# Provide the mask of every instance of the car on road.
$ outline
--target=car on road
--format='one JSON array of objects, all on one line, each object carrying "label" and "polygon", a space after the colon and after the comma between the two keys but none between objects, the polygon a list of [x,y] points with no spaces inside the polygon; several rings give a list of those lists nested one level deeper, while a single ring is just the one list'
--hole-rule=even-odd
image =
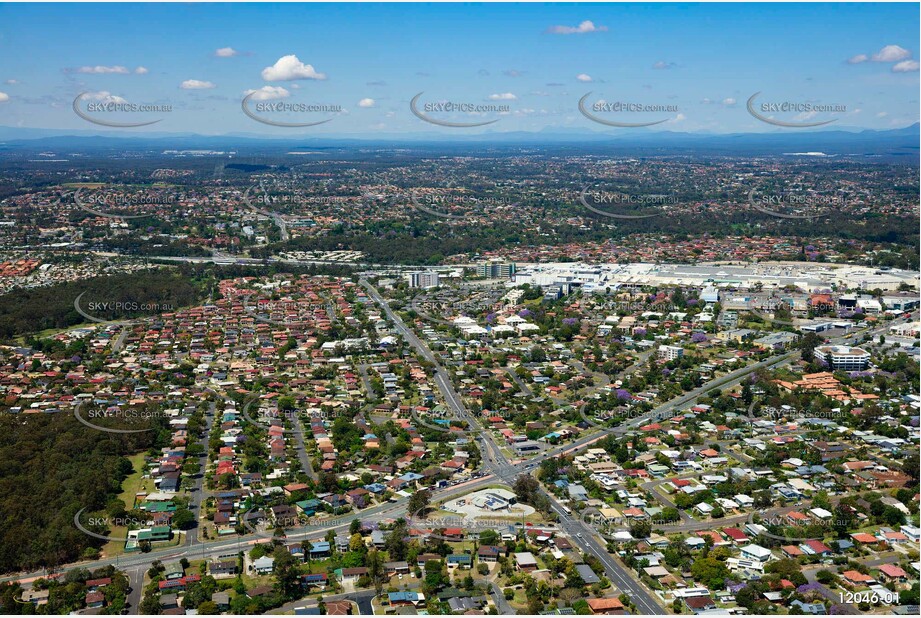
[{"label": "car on road", "polygon": [[583,535],[583,533],[579,532],[581,533],[577,533],[577,537],[580,538],[584,538]]}]

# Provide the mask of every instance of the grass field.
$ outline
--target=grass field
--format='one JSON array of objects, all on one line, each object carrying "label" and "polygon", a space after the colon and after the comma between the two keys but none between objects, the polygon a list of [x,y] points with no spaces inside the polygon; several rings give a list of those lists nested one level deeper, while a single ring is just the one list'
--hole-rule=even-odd
[{"label": "grass field", "polygon": [[254,575],[246,573],[243,573],[241,577],[244,584],[248,590],[255,587],[267,585],[272,586],[274,582],[273,576],[269,575],[262,576],[260,575]]},{"label": "grass field", "polygon": [[[142,479],[146,452],[141,452],[127,458],[131,461],[133,472],[122,482],[122,491],[116,498],[124,502],[126,509],[133,509],[136,494],[142,491],[151,492],[156,489],[152,479]],[[127,526],[111,526],[110,535],[113,540],[107,543],[102,549],[103,556],[110,557],[124,553],[124,543],[123,539],[127,537],[128,530]],[[179,543],[179,536],[178,535],[169,543],[157,544],[157,547],[166,547]]]}]

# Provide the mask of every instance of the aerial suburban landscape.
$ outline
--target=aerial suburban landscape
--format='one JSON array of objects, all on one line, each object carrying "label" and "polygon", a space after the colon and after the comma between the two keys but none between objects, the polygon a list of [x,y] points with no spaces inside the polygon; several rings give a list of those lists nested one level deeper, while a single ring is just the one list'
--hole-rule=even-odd
[{"label": "aerial suburban landscape", "polygon": [[0,613],[15,615],[558,615],[918,615],[921,562],[919,158],[918,5],[375,4],[0,5],[0,463]]}]

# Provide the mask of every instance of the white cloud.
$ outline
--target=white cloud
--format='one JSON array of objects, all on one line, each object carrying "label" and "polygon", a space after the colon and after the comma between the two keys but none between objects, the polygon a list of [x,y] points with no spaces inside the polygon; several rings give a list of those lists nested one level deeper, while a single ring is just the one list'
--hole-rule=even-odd
[{"label": "white cloud", "polygon": [[370,108],[375,106],[375,100],[371,98],[363,98],[358,102],[358,106],[362,108]]},{"label": "white cloud", "polygon": [[919,72],[919,62],[915,60],[904,60],[899,62],[892,67],[892,71],[897,73],[904,72]]},{"label": "white cloud", "polygon": [[576,76],[576,79],[581,82],[592,82],[593,78],[590,76],[586,74],[583,73]]},{"label": "white cloud", "polygon": [[10,97],[6,93],[2,92],[0,92],[0,103],[9,101]]},{"label": "white cloud", "polygon": [[517,100],[517,96],[510,92],[504,93],[492,94],[487,97],[491,100],[497,100],[506,101]]},{"label": "white cloud", "polygon": [[278,99],[289,97],[291,95],[285,88],[273,86],[264,86],[256,91],[252,89],[244,91],[244,96],[253,95],[252,100],[262,101]]},{"label": "white cloud", "polygon": [[123,66],[118,65],[114,66],[104,66],[99,65],[95,66],[82,66],[77,69],[77,73],[92,74],[126,74],[130,73],[129,69]]},{"label": "white cloud", "polygon": [[846,60],[850,64],[857,64],[865,62],[870,58],[865,54],[858,54]]},{"label": "white cloud", "polygon": [[5,81],[6,84],[11,85],[18,85],[19,83],[19,81],[15,79],[9,79]]},{"label": "white cloud", "polygon": [[677,123],[682,122],[686,120],[686,116],[682,113],[678,113],[675,117],[666,121],[666,124],[673,124]]},{"label": "white cloud", "polygon": [[134,73],[140,75],[146,74],[150,71],[145,67],[141,66],[138,66],[134,71]]},{"label": "white cloud", "polygon": [[676,65],[672,62],[658,61],[653,65],[652,69],[662,70],[674,68]]},{"label": "white cloud", "polygon": [[239,54],[239,52],[231,47],[223,47],[215,50],[214,55],[218,57],[226,58],[235,56]]},{"label": "white cloud", "polygon": [[872,60],[878,62],[896,62],[910,58],[911,54],[909,51],[897,45],[888,45],[872,56]]},{"label": "white cloud", "polygon": [[729,97],[730,98],[725,98],[722,102],[723,105],[727,106],[731,106],[736,104],[736,99]]},{"label": "white cloud", "polygon": [[265,68],[262,72],[262,78],[266,81],[288,81],[305,79],[326,80],[326,74],[316,72],[312,65],[302,63],[294,54],[281,57],[273,66]]},{"label": "white cloud", "polygon": [[878,112],[876,115],[877,118],[883,118],[889,115],[888,114],[888,113],[884,111],[882,112]]},{"label": "white cloud", "polygon": [[193,79],[183,81],[180,85],[180,88],[189,90],[206,89],[211,89],[216,87],[216,85],[209,81],[205,81]]},{"label": "white cloud", "polygon": [[107,91],[101,91],[97,92],[89,92],[84,94],[82,98],[89,100],[97,101],[105,103],[120,103],[118,104],[128,103],[128,101],[120,96],[114,95]]},{"label": "white cloud", "polygon": [[605,26],[596,26],[591,20],[586,20],[574,27],[570,26],[558,25],[548,28],[546,32],[550,34],[559,34],[563,35],[578,34],[583,34],[597,32],[604,32],[609,29]]}]

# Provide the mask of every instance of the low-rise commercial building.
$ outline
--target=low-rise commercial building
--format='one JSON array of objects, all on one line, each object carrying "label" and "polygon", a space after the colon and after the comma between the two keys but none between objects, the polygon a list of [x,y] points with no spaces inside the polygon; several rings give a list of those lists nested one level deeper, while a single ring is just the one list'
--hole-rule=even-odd
[{"label": "low-rise commercial building", "polygon": [[861,348],[854,348],[846,346],[820,346],[815,348],[814,353],[815,358],[824,362],[834,369],[850,371],[859,371],[867,368],[870,360],[870,354]]}]

